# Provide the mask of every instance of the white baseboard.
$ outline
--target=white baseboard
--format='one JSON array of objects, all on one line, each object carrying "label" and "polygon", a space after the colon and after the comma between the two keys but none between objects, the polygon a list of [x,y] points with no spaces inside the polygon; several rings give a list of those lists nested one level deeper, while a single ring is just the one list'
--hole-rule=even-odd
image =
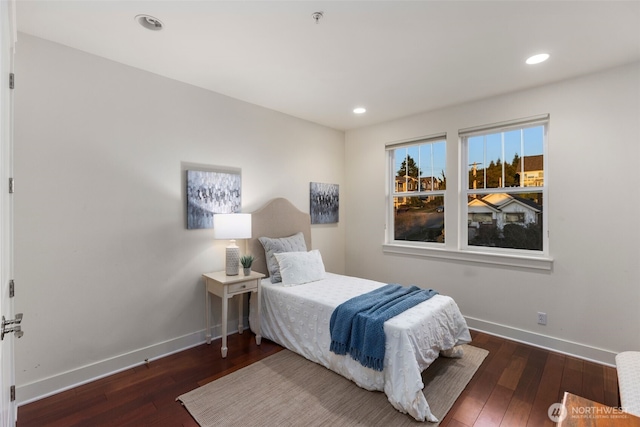
[{"label": "white baseboard", "polygon": [[[96,380],[144,364],[146,360],[151,361],[197,346],[206,342],[204,328],[203,330],[172,339],[97,362],[30,383],[16,386],[16,401],[18,406],[24,405],[58,393]],[[221,338],[221,325],[217,325],[212,328],[212,339]],[[230,329],[229,334],[237,332],[237,327],[234,331]],[[249,324],[246,317],[243,325]],[[235,320],[229,325],[238,324]]]},{"label": "white baseboard", "polygon": [[[145,360],[152,361],[201,344],[205,342],[205,330],[197,332],[139,349],[114,357],[27,384],[16,386],[17,405],[20,406],[125,370],[144,364]],[[597,348],[495,323],[485,321],[465,316],[468,325],[471,329],[556,352],[615,367],[615,352]],[[212,339],[221,338],[221,326],[217,325],[212,328]],[[246,317],[243,324],[248,325]]]},{"label": "white baseboard", "polygon": [[569,341],[512,327],[465,316],[469,328],[492,335],[541,348],[563,354],[605,365],[615,367],[615,356],[617,353],[612,351],[598,348],[584,344]]}]

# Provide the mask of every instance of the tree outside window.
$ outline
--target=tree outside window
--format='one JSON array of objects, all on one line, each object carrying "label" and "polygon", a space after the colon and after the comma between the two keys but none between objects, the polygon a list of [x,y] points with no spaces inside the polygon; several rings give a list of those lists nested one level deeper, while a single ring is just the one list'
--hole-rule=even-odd
[{"label": "tree outside window", "polygon": [[436,140],[424,140],[388,149],[392,164],[392,173],[393,179],[392,190],[393,206],[392,223],[390,240],[402,241],[444,243],[444,196],[446,188],[446,176],[445,172],[446,158],[446,144],[444,139],[440,138]]}]

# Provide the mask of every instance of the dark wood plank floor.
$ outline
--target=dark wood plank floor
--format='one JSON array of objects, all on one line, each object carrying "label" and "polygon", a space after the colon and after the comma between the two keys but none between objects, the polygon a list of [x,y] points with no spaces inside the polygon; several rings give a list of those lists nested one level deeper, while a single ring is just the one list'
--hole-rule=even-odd
[{"label": "dark wood plank floor", "polygon": [[[197,426],[189,414],[174,398],[182,394],[279,351],[281,347],[263,339],[262,346],[256,346],[252,333],[229,336],[229,354],[225,360],[220,357],[220,340],[190,349],[76,388],[20,407],[18,411],[18,427],[71,426]],[[533,427],[554,426],[546,414],[551,403],[560,402],[565,390],[611,406],[619,406],[616,369],[473,331],[473,344],[490,352],[483,364],[440,425],[444,427],[481,426]]]}]

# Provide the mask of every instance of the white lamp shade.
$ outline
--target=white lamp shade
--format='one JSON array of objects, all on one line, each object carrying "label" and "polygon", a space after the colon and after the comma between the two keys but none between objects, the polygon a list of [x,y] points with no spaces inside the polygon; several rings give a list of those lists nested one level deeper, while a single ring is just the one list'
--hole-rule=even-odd
[{"label": "white lamp shade", "polygon": [[244,239],[251,238],[251,214],[236,213],[228,214],[218,213],[220,214],[214,214],[213,220],[214,226],[214,235],[215,239]]},{"label": "white lamp shade", "polygon": [[233,214],[214,214],[213,220],[214,224],[214,239],[230,239],[230,244],[226,249],[225,271],[227,275],[238,275],[239,269],[240,252],[238,247],[235,243],[235,239],[246,239],[251,237],[251,214],[231,213]]}]

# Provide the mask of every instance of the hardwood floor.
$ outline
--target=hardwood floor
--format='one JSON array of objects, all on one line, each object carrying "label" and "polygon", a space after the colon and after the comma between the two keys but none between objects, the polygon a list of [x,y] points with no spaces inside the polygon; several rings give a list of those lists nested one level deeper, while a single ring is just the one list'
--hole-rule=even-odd
[{"label": "hardwood floor", "polygon": [[176,399],[180,395],[277,352],[283,348],[263,338],[261,346],[255,345],[255,336],[248,331],[242,334],[233,334],[228,337],[228,356],[223,360],[220,353],[221,339],[212,341],[211,345],[204,344],[122,372],[20,407],[18,409],[18,427],[127,426],[199,426]]},{"label": "hardwood floor", "polygon": [[[18,427],[71,426],[197,426],[189,414],[174,398],[182,394],[279,351],[281,347],[263,338],[262,346],[256,346],[253,334],[247,332],[229,336],[229,351],[227,359],[220,358],[220,340],[175,354],[139,367],[128,370],[20,407],[18,411]],[[610,406],[619,406],[616,369],[473,331],[473,345],[489,350],[489,354],[465,390],[441,423],[441,427],[483,426],[530,427],[553,426],[547,415],[548,406],[561,401],[563,392],[567,391]]]}]

